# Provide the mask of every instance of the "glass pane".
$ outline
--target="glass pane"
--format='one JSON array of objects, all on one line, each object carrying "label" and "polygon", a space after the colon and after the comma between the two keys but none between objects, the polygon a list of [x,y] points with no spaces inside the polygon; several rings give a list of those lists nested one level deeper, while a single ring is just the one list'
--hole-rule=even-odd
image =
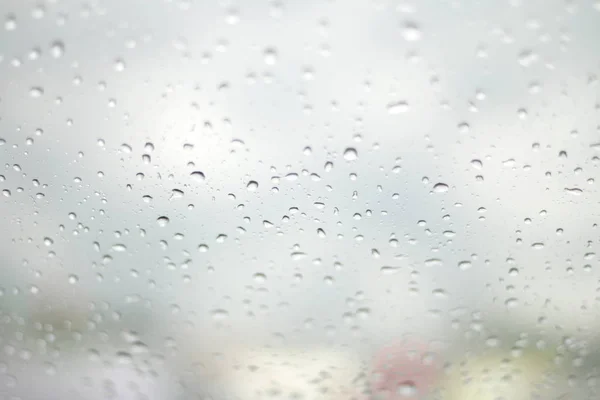
[{"label": "glass pane", "polygon": [[597,254],[599,231],[597,175],[600,162],[600,103],[598,99],[600,4],[597,0],[421,1],[347,0],[202,1],[198,0],[1,0],[0,5],[0,251],[0,399],[237,399],[356,400],[445,399],[597,399],[600,386],[600,275]]}]

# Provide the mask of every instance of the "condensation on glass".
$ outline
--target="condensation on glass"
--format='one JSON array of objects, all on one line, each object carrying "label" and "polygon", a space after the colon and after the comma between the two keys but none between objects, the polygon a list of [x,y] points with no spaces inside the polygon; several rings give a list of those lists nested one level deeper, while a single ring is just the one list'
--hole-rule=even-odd
[{"label": "condensation on glass", "polygon": [[218,0],[2,0],[0,10],[0,399],[400,400],[405,399],[596,399],[600,394],[600,305],[598,173],[600,162],[599,52],[600,4],[597,0],[399,0]]}]

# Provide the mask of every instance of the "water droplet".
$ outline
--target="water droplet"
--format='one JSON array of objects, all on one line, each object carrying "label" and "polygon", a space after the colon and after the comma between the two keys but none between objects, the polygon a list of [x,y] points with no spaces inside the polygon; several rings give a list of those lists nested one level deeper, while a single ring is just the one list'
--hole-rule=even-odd
[{"label": "water droplet", "polygon": [[114,63],[114,69],[118,72],[123,72],[126,66],[125,63],[122,59],[116,59]]},{"label": "water droplet", "polygon": [[180,199],[184,197],[184,193],[182,190],[178,189],[172,189],[170,199],[171,201]]},{"label": "water droplet", "polygon": [[564,191],[572,195],[578,196],[582,194],[583,194],[583,190],[579,188],[564,188]]},{"label": "water droplet", "polygon": [[325,204],[321,202],[315,202],[313,203],[316,208],[321,210],[325,208]]},{"label": "water droplet", "polygon": [[51,55],[55,58],[61,58],[64,53],[64,45],[62,41],[53,41],[51,45],[50,51]]},{"label": "water droplet", "polygon": [[278,54],[277,56],[277,51],[273,48],[266,48],[264,52],[264,60],[265,64],[269,65],[273,65],[277,62]]},{"label": "water droplet", "polygon": [[433,258],[425,260],[424,264],[428,267],[439,267],[443,265],[443,261],[440,259],[436,258]]},{"label": "water droplet", "polygon": [[459,269],[463,271],[470,269],[472,267],[472,263],[470,261],[466,260],[464,261],[460,261],[458,264]]},{"label": "water droplet", "polygon": [[29,92],[29,95],[33,98],[37,98],[41,97],[44,93],[44,89],[41,87],[32,87]]},{"label": "water droplet", "polygon": [[247,190],[253,192],[257,190],[259,185],[256,181],[249,181],[247,185]]},{"label": "water droplet", "polygon": [[209,246],[205,244],[200,244],[198,247],[198,251],[202,253],[206,253],[209,249]]},{"label": "water droplet", "polygon": [[449,189],[448,185],[440,182],[434,185],[433,190],[436,193],[444,193],[448,191]]},{"label": "water droplet", "polygon": [[302,252],[294,252],[290,254],[292,255],[291,256],[292,260],[297,261],[302,259],[306,257],[306,254]]},{"label": "water droplet", "polygon": [[43,240],[44,244],[49,247],[50,246],[52,246],[54,242],[51,238],[47,237],[46,236]]},{"label": "water droplet", "polygon": [[387,106],[387,110],[389,114],[394,115],[406,112],[408,111],[410,107],[406,101],[400,101],[398,102],[393,102],[388,104]]},{"label": "water droplet", "polygon": [[40,57],[41,53],[41,51],[39,48],[35,48],[31,50],[29,54],[29,59],[32,60],[36,60]]},{"label": "water droplet", "polygon": [[357,159],[358,157],[357,149],[349,147],[344,150],[343,156],[345,160],[349,161],[353,161]]},{"label": "water droplet", "polygon": [[228,318],[229,317],[229,313],[227,310],[221,309],[216,309],[211,312],[211,314],[212,318],[216,320],[223,320]]},{"label": "water droplet", "polygon": [[478,159],[472,159],[470,163],[472,167],[479,170],[482,169],[483,165],[482,161]]},{"label": "water droplet", "polygon": [[225,18],[226,23],[230,24],[231,25],[235,25],[239,23],[240,19],[239,14],[237,10],[233,8],[232,8],[227,11],[227,14]]},{"label": "water droplet", "polygon": [[396,392],[399,396],[404,397],[414,397],[418,394],[417,388],[414,382],[410,381],[406,381],[399,384],[396,390]]},{"label": "water droplet", "polygon": [[127,352],[123,351],[120,351],[116,353],[117,363],[125,365],[128,365],[133,363],[133,358],[131,354]]},{"label": "water droplet", "polygon": [[132,148],[129,144],[123,143],[120,148],[122,149],[120,150],[127,154],[131,153],[132,152]]},{"label": "water droplet", "polygon": [[529,49],[528,49],[521,51],[518,56],[518,60],[519,64],[525,67],[529,67],[530,66],[537,61],[538,57],[536,53]]},{"label": "water droplet", "polygon": [[545,246],[543,242],[535,242],[537,243],[533,243],[531,246],[533,249],[540,250],[544,248]]},{"label": "water droplet", "polygon": [[403,27],[402,34],[403,38],[407,41],[412,42],[417,41],[421,39],[421,32],[419,28],[415,23],[411,22],[406,22]]},{"label": "water droplet", "polygon": [[197,182],[201,182],[205,181],[205,176],[203,172],[199,171],[195,171],[190,174],[190,176]]},{"label": "water droplet", "polygon": [[10,14],[6,17],[6,18],[4,26],[5,30],[10,31],[14,31],[17,27],[16,17],[14,15]]},{"label": "water droplet", "polygon": [[115,244],[112,246],[112,250],[116,252],[123,252],[127,251],[127,247],[123,244]]},{"label": "water droplet", "polygon": [[505,302],[505,306],[508,308],[516,308],[519,304],[519,302],[517,298],[508,298]]},{"label": "water droplet", "polygon": [[395,266],[382,266],[380,269],[380,273],[383,275],[392,275],[396,274],[401,271],[401,267]]},{"label": "water droplet", "polygon": [[168,217],[164,216],[160,216],[162,217],[157,218],[157,222],[160,227],[164,227],[168,225],[170,221]]}]

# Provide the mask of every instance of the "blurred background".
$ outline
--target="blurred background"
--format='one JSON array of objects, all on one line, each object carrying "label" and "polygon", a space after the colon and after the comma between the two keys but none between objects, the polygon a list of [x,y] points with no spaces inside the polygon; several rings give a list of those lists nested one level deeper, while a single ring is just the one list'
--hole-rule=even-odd
[{"label": "blurred background", "polygon": [[596,248],[600,245],[598,177],[600,150],[599,52],[600,4],[597,0],[253,0],[1,0],[0,5],[0,385],[0,399],[296,399],[598,399],[600,388],[600,273]]}]

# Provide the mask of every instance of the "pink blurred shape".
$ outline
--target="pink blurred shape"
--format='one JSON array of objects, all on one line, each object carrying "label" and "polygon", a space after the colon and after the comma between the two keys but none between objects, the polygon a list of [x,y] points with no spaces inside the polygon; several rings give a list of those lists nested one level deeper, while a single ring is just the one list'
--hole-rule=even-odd
[{"label": "pink blurred shape", "polygon": [[415,399],[423,398],[429,393],[436,383],[441,367],[435,353],[431,351],[429,345],[416,341],[401,341],[401,342],[388,345],[381,349],[375,356],[373,363],[373,375],[371,381],[371,389],[375,400],[398,400],[410,398]]}]

